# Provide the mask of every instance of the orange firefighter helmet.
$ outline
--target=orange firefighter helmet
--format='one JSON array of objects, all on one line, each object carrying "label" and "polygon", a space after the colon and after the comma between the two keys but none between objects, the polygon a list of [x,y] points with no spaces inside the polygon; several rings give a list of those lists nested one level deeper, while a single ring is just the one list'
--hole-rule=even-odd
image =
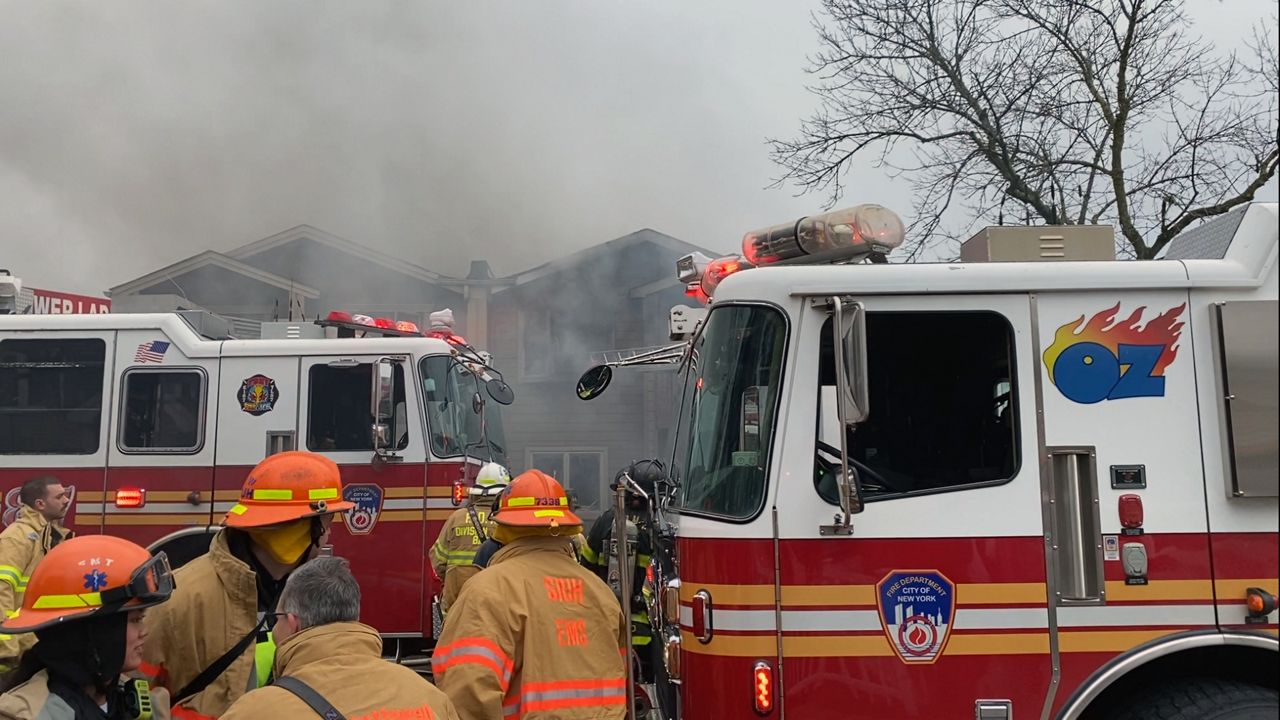
[{"label": "orange firefighter helmet", "polygon": [[582,525],[582,520],[569,508],[569,500],[562,486],[553,477],[533,468],[521,474],[514,479],[499,498],[497,511],[492,517],[495,523],[515,527],[557,527]]},{"label": "orange firefighter helmet", "polygon": [[240,499],[227,514],[223,522],[227,527],[246,529],[281,524],[301,519],[343,512],[354,507],[353,503],[342,499],[343,489],[338,465],[325,456],[304,451],[288,451],[271,455],[258,464],[250,473],[243,486]]},{"label": "orange firefighter helmet", "polygon": [[145,608],[168,600],[174,586],[171,569],[165,553],[160,552],[153,556],[143,547],[122,538],[100,535],[86,535],[65,540],[49,551],[32,573],[21,607],[15,615],[0,623],[0,629],[8,633],[36,631],[62,622]]}]

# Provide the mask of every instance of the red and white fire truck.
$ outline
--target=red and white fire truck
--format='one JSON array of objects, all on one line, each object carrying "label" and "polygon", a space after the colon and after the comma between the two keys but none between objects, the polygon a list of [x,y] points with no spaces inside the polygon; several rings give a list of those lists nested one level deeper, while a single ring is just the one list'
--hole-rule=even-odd
[{"label": "red and white fire truck", "polygon": [[342,466],[345,499],[356,504],[335,523],[332,538],[335,553],[348,558],[364,590],[363,619],[390,639],[389,652],[411,653],[432,637],[432,601],[439,587],[425,552],[454,507],[455,488],[485,460],[504,462],[500,405],[511,402],[513,395],[487,357],[444,326],[422,333],[411,323],[334,313],[319,323],[266,323],[262,335],[276,339],[232,340],[226,322],[205,313],[0,316],[0,491],[4,491],[6,525],[18,510],[20,485],[35,476],[52,475],[74,490],[74,501],[64,524],[78,533],[109,533],[164,551],[180,562],[205,551],[211,535],[237,497],[248,471],[268,454],[293,448],[321,452]]},{"label": "red and white fire truck", "polygon": [[[881,207],[861,206],[747,234],[742,255],[679,267],[693,294],[713,295],[708,314],[679,357],[686,380],[665,529],[672,561],[654,568],[658,592],[654,612],[683,718],[1104,718],[1136,706],[1153,719],[1210,704],[1224,719],[1245,708],[1277,709],[1280,672],[1275,606],[1280,564],[1277,495],[1277,205],[1244,206],[1174,240],[1163,259],[1148,262],[1070,261],[1073,246],[1059,237],[1034,238],[1030,256],[1067,261],[889,264],[883,256],[903,240],[902,221]],[[578,386],[584,400],[602,391],[610,373],[596,368]]]}]

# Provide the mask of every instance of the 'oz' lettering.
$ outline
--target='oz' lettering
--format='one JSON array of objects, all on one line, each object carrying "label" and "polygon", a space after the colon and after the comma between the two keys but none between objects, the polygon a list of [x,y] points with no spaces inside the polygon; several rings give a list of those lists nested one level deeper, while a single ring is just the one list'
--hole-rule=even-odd
[{"label": "'oz' lettering", "polygon": [[1154,369],[1165,349],[1164,345],[1118,345],[1118,356],[1101,344],[1083,341],[1064,350],[1054,363],[1054,377],[1056,385],[1067,398],[1080,404],[1094,404],[1103,400],[1142,397],[1162,397],[1165,392],[1165,377],[1154,375]]}]

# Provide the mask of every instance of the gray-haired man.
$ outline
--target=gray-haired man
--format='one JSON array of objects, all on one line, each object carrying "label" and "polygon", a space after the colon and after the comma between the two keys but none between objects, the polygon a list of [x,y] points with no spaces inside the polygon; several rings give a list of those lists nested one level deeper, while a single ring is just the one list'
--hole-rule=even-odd
[{"label": "gray-haired man", "polygon": [[[298,680],[336,710],[344,717],[385,717],[412,720],[456,720],[458,716],[447,696],[412,670],[381,659],[382,640],[375,629],[359,623],[360,591],[345,559],[321,557],[308,562],[290,575],[277,604],[278,618],[273,633],[277,645],[275,671],[278,686]],[[221,720],[254,720],[262,718],[289,718],[313,716],[319,713],[292,688],[268,686],[249,692],[234,702]]]}]

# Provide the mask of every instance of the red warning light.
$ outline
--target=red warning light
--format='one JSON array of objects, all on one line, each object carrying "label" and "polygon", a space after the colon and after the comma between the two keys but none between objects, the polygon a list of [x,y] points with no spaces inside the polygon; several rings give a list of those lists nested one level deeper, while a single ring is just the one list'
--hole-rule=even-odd
[{"label": "red warning light", "polygon": [[770,713],[773,707],[772,697],[774,690],[771,666],[765,662],[761,661],[756,663],[753,669],[753,692],[754,706],[757,713],[763,715]]},{"label": "red warning light", "polygon": [[145,490],[140,488],[127,487],[118,489],[116,492],[114,503],[117,508],[140,508],[145,506]]}]

